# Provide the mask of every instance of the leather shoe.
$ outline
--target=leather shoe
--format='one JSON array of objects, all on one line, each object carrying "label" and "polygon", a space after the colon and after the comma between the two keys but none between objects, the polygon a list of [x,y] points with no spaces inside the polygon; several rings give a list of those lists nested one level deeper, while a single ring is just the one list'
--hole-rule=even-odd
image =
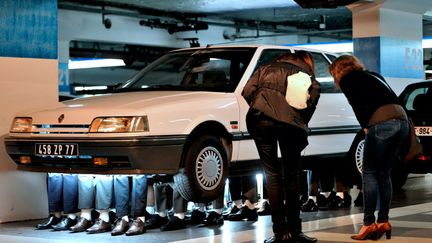
[{"label": "leather shoe", "polygon": [[308,199],[303,205],[302,203],[301,210],[301,211],[306,212],[313,212],[318,211],[318,207],[316,203],[312,200],[314,199]]},{"label": "leather shoe", "polygon": [[36,229],[39,230],[49,229],[53,227],[52,226],[60,222],[61,221],[61,217],[56,217],[53,215],[51,215],[47,220],[47,221],[43,223],[37,224]]},{"label": "leather shoe", "polygon": [[266,199],[261,205],[259,209],[258,207],[257,214],[260,216],[271,215],[271,210],[269,202]]},{"label": "leather shoe", "polygon": [[190,224],[201,224],[202,222],[206,217],[206,213],[197,209],[194,209],[191,214],[189,218],[188,216],[187,223]]},{"label": "leather shoe", "polygon": [[355,240],[364,240],[369,239],[376,240],[377,238],[378,227],[376,223],[372,223],[371,225],[363,225],[360,231],[357,235],[352,235],[351,238]]},{"label": "leather shoe", "polygon": [[208,213],[206,217],[203,221],[203,224],[206,225],[223,225],[224,221],[222,214],[220,214],[214,211],[212,211]]},{"label": "leather shoe", "polygon": [[70,229],[72,233],[79,232],[83,232],[90,227],[91,227],[92,223],[91,221],[86,219],[87,218],[81,217],[80,217],[78,221],[74,226],[70,227]]},{"label": "leather shoe", "polygon": [[149,229],[154,229],[159,228],[164,225],[168,222],[168,218],[166,217],[162,217],[157,214],[153,214],[150,218],[151,219],[146,220],[145,225],[146,228]]},{"label": "leather shoe", "polygon": [[110,223],[106,222],[99,218],[98,218],[94,224],[89,228],[85,231],[88,233],[91,234],[101,233],[106,232],[111,230],[111,226]]},{"label": "leather shoe", "polygon": [[77,222],[77,220],[76,219],[72,219],[68,217],[63,217],[63,219],[58,223],[52,226],[53,230],[56,231],[60,231],[69,230],[71,226],[75,225]]},{"label": "leather shoe", "polygon": [[117,220],[115,226],[111,232],[111,235],[114,236],[121,235],[125,233],[128,229],[129,227],[129,223],[125,220],[121,218]]},{"label": "leather shoe", "polygon": [[290,243],[295,242],[290,237],[290,235],[286,234],[275,234],[275,235],[265,240],[264,243]]},{"label": "leather shoe", "polygon": [[313,237],[310,237],[306,235],[301,231],[297,231],[294,233],[292,233],[290,237],[287,237],[291,239],[291,241],[301,243],[313,243],[318,241],[318,239]]},{"label": "leather shoe", "polygon": [[227,220],[228,220],[228,218],[230,214],[234,214],[238,212],[241,209],[239,208],[234,204],[233,205],[222,213],[224,219]]},{"label": "leather shoe", "polygon": [[258,215],[256,209],[250,209],[246,206],[243,206],[237,213],[228,215],[228,219],[231,221],[241,221],[245,219],[248,221],[255,221],[258,219]]},{"label": "leather shoe", "polygon": [[181,219],[176,216],[172,216],[168,221],[168,223],[167,223],[160,228],[161,231],[170,231],[175,230],[182,229],[186,228],[186,223],[184,219]]},{"label": "leather shoe", "polygon": [[135,219],[132,224],[130,228],[127,230],[125,234],[128,236],[138,235],[143,234],[147,231],[146,230],[144,222],[140,219]]}]

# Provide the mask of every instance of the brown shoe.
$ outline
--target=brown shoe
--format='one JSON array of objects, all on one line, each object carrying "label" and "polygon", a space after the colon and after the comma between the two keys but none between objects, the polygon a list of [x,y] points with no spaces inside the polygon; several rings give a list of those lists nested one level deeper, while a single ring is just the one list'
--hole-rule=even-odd
[{"label": "brown shoe", "polygon": [[361,230],[360,231],[357,235],[352,235],[351,238],[355,240],[364,240],[369,239],[376,240],[377,238],[377,234],[378,228],[376,223],[373,223],[373,224],[366,226],[362,226]]},{"label": "brown shoe", "polygon": [[125,234],[128,236],[144,234],[146,231],[145,225],[143,221],[142,220],[137,218],[137,219],[134,220],[130,228],[129,229]]},{"label": "brown shoe", "polygon": [[106,232],[111,230],[111,226],[110,223],[106,222],[99,218],[98,218],[93,226],[92,226],[85,231],[89,233],[89,234],[93,234]]},{"label": "brown shoe", "polygon": [[121,235],[125,233],[128,230],[129,226],[129,222],[121,218],[119,219],[118,219],[114,228],[111,232],[111,235],[114,236]]},{"label": "brown shoe", "polygon": [[74,226],[70,227],[70,231],[73,233],[79,232],[83,232],[90,227],[91,227],[92,223],[91,221],[86,219],[87,218],[80,217],[78,221]]}]

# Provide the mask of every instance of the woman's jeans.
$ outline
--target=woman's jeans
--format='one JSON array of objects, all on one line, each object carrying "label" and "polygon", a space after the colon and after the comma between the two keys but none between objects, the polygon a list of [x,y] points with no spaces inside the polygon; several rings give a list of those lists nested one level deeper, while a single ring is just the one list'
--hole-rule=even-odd
[{"label": "woman's jeans", "polygon": [[369,225],[375,222],[375,211],[379,200],[378,222],[384,222],[388,220],[388,217],[392,195],[391,169],[394,163],[397,163],[400,159],[401,154],[408,138],[409,130],[408,121],[393,119],[370,127],[366,135],[363,162],[362,176],[363,182],[364,208],[364,225]]},{"label": "woman's jeans", "polygon": [[[255,141],[262,164],[264,168],[267,184],[268,197],[270,201],[273,226],[273,232],[276,234],[292,233],[301,231],[300,206],[299,197],[299,180],[300,160],[301,152],[307,143],[307,136],[305,131],[282,122],[276,121],[262,114],[254,114],[249,112],[247,116],[247,127],[249,132]],[[282,158],[280,161],[278,157],[278,142]]]}]

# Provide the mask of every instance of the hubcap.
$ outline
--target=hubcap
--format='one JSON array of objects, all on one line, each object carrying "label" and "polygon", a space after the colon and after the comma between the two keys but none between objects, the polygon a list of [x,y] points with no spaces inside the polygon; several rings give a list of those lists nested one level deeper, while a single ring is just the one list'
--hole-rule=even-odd
[{"label": "hubcap", "polygon": [[222,179],[223,164],[221,155],[217,149],[213,147],[206,147],[200,152],[197,158],[196,163],[196,173],[198,181],[201,187],[205,190],[212,190],[216,188],[220,183]]}]

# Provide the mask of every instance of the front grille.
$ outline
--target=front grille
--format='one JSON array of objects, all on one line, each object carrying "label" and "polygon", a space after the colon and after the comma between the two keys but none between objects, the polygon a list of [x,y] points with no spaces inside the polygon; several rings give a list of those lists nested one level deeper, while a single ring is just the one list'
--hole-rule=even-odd
[{"label": "front grille", "polygon": [[89,130],[90,125],[83,125],[79,124],[75,125],[66,125],[68,124],[63,125],[55,124],[56,125],[50,124],[37,124],[33,126],[32,134],[87,134]]}]

